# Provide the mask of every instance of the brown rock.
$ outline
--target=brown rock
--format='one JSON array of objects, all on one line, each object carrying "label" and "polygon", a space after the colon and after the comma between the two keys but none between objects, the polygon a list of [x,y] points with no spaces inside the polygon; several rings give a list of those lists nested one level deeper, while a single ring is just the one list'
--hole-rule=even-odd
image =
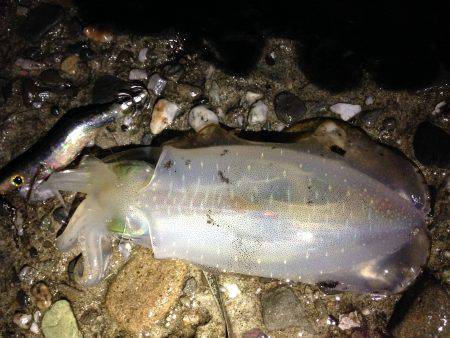
[{"label": "brown rock", "polygon": [[112,32],[105,28],[100,27],[88,26],[84,28],[83,32],[86,37],[91,40],[95,42],[102,43],[110,42],[112,41],[114,37]]},{"label": "brown rock", "polygon": [[158,321],[165,318],[179,297],[182,291],[188,269],[186,264],[180,261],[172,260],[157,260],[153,258],[150,250],[139,249],[118,274],[110,286],[106,298],[106,308],[113,319],[124,329],[134,334],[138,334],[149,329]]},{"label": "brown rock", "polygon": [[80,59],[79,56],[74,54],[67,57],[63,60],[60,67],[63,72],[70,75],[75,75],[78,71]]}]

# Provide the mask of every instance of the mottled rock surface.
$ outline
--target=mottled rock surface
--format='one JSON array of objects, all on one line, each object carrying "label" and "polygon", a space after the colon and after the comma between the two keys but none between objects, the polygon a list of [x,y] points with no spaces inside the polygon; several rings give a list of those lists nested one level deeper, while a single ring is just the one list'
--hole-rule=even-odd
[{"label": "mottled rock surface", "polygon": [[106,297],[106,308],[113,319],[124,329],[132,333],[137,334],[147,331],[157,322],[165,318],[180,296],[186,278],[187,268],[186,264],[180,261],[170,260],[155,260],[150,250],[139,250],[128,262],[124,267],[117,275],[109,288]]},{"label": "mottled rock surface", "polygon": [[81,338],[82,336],[78,328],[76,320],[73,313],[69,302],[65,300],[61,300],[53,304],[53,305],[44,315],[42,322],[42,332],[46,338]]}]

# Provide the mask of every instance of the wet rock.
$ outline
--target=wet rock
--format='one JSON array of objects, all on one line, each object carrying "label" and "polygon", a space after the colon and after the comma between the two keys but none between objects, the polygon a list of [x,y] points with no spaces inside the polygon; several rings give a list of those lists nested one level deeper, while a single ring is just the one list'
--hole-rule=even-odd
[{"label": "wet rock", "polygon": [[68,213],[64,207],[59,207],[55,209],[54,209],[52,213],[52,216],[54,220],[62,225],[66,223],[67,222],[68,214]]},{"label": "wet rock", "polygon": [[54,69],[47,69],[42,72],[39,76],[39,80],[43,85],[51,87],[61,88],[66,88],[71,86],[71,83],[67,80],[63,79],[60,75],[58,70]]},{"label": "wet rock", "polygon": [[186,264],[180,261],[172,260],[157,260],[153,259],[151,253],[147,250],[139,249],[139,251],[133,256],[119,273],[109,287],[106,297],[106,306],[107,310],[113,319],[124,329],[134,334],[138,334],[152,327],[156,322],[161,320],[166,317],[182,292],[182,288],[186,278],[187,268]]},{"label": "wet rock", "polygon": [[38,273],[38,271],[34,268],[28,265],[24,265],[20,270],[18,274],[18,277],[20,281],[28,284],[32,284]]},{"label": "wet rock", "polygon": [[30,296],[23,290],[21,289],[17,292],[16,297],[16,299],[20,306],[24,308],[26,308],[31,304],[31,300]]},{"label": "wet rock", "polygon": [[432,113],[433,115],[438,114],[439,114],[444,110],[447,105],[446,101],[442,101],[437,104],[436,105]]},{"label": "wet rock", "polygon": [[161,77],[158,73],[155,73],[150,76],[147,88],[155,94],[155,95],[160,96],[166,87],[167,81]]},{"label": "wet rock", "polygon": [[43,36],[46,33],[61,20],[63,13],[63,8],[60,6],[52,4],[42,4],[33,9],[23,23],[20,29],[20,32],[23,37],[28,40],[36,40]]},{"label": "wet rock", "polygon": [[114,101],[117,97],[118,92],[125,87],[126,81],[112,75],[105,75],[98,78],[97,79],[94,84],[92,94],[94,103],[105,103]]},{"label": "wet rock", "polygon": [[258,101],[254,104],[253,104],[250,110],[248,118],[248,121],[250,125],[256,125],[260,124],[261,125],[265,123],[267,119],[268,113],[268,109],[267,105],[263,102],[262,101]]},{"label": "wet rock", "polygon": [[361,106],[359,105],[350,104],[346,103],[336,103],[330,107],[330,109],[333,113],[337,114],[345,121],[347,121],[353,117],[357,114],[361,112]]},{"label": "wet rock", "polygon": [[418,126],[414,136],[413,144],[415,156],[422,164],[436,166],[442,168],[450,168],[450,134],[442,129],[429,122],[423,122]]},{"label": "wet rock", "polygon": [[165,99],[159,99],[156,103],[153,109],[152,117],[150,127],[151,132],[155,135],[160,133],[168,126],[172,123],[179,111],[178,105]]},{"label": "wet rock", "polygon": [[392,137],[393,133],[396,129],[397,125],[397,121],[396,119],[392,117],[388,117],[383,120],[380,129],[380,137],[383,138],[387,139]]},{"label": "wet rock", "polygon": [[188,118],[189,124],[195,131],[199,131],[205,127],[212,124],[220,124],[217,116],[214,112],[210,110],[204,105],[194,107],[189,113],[189,117]]},{"label": "wet rock", "polygon": [[46,89],[40,87],[30,78],[23,78],[21,87],[22,95],[22,99],[25,105],[34,107],[35,108],[40,108],[45,101],[49,100],[52,95],[50,91]]},{"label": "wet rock", "polygon": [[269,338],[269,336],[267,335],[261,330],[257,328],[252,329],[244,333],[242,337],[245,338]]},{"label": "wet rock", "polygon": [[362,125],[368,128],[373,127],[377,122],[379,118],[383,111],[383,110],[379,108],[374,108],[376,109],[365,110],[358,114],[356,118],[362,123]]},{"label": "wet rock", "polygon": [[33,322],[30,327],[30,332],[32,332],[32,333],[37,335],[38,333],[39,335],[40,331],[38,324],[35,322]]},{"label": "wet rock", "polygon": [[220,103],[220,88],[218,85],[216,81],[213,81],[207,84],[207,94],[211,103],[214,105],[219,105]]},{"label": "wet rock", "polygon": [[147,132],[145,133],[144,133],[141,140],[141,144],[144,145],[150,145],[153,139],[153,135],[151,133]]},{"label": "wet rock", "polygon": [[188,296],[192,296],[195,292],[197,289],[197,281],[195,280],[196,279],[192,277],[188,279],[187,279],[184,286],[183,291],[184,294]]},{"label": "wet rock", "polygon": [[60,300],[55,303],[44,315],[42,322],[42,329],[43,335],[47,338],[80,338],[82,337],[81,333],[78,328],[76,320],[73,313],[69,302],[65,300]]},{"label": "wet rock", "polygon": [[261,303],[262,301],[262,310],[264,322],[266,326],[270,331],[275,330],[282,330],[294,326],[303,327],[307,320],[303,309],[299,301],[293,292],[290,287],[282,287],[271,291],[270,291],[262,296]]},{"label": "wet rock", "polygon": [[184,67],[180,64],[168,64],[163,67],[162,71],[163,77],[164,77],[171,80],[175,82],[179,82],[178,81],[184,73]]},{"label": "wet rock", "polygon": [[84,28],[83,33],[89,40],[99,43],[106,43],[111,42],[114,38],[114,37],[113,33],[109,30],[102,27],[88,26]]},{"label": "wet rock", "polygon": [[13,321],[19,328],[23,329],[27,329],[30,327],[32,319],[32,317],[30,314],[25,314],[18,313],[13,316]]},{"label": "wet rock", "polygon": [[142,69],[132,69],[129,74],[129,79],[132,80],[138,80],[142,81],[147,79],[148,76],[146,71]]},{"label": "wet rock", "polygon": [[365,100],[365,105],[372,105],[374,103],[374,99],[373,96],[368,96]]},{"label": "wet rock", "polygon": [[285,91],[278,94],[275,98],[274,102],[275,112],[279,120],[288,125],[294,124],[298,122],[303,119],[306,112],[306,106],[304,102],[295,95],[287,91]]},{"label": "wet rock", "polygon": [[37,306],[40,310],[44,310],[50,307],[52,298],[48,287],[45,283],[41,282],[39,282],[32,286],[31,290],[31,294],[35,300]]},{"label": "wet rock", "polygon": [[436,281],[432,280],[426,282],[416,296],[412,300],[406,295],[401,300],[397,309],[397,313],[394,313],[394,318],[399,315],[399,311],[404,313],[399,323],[394,327],[393,331],[394,337],[430,337],[439,336],[446,337],[450,336],[450,327],[448,323],[448,317],[450,313],[450,297],[447,291]]},{"label": "wet rock", "polygon": [[181,83],[177,84],[173,82],[171,82],[167,84],[166,90],[168,93],[168,95],[172,95],[181,99],[181,100],[192,101],[193,101],[199,98],[202,93],[202,89],[196,86],[189,84],[185,83]]}]

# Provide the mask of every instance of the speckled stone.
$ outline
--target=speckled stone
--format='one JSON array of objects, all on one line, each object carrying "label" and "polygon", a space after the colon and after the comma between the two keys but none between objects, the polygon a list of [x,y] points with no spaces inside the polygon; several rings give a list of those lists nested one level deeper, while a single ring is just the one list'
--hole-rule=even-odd
[{"label": "speckled stone", "polygon": [[276,96],[274,102],[275,112],[279,120],[286,124],[290,125],[300,121],[302,119],[303,119],[306,112],[306,107],[304,102],[292,93],[287,91],[283,91]]},{"label": "speckled stone", "polygon": [[82,336],[77,326],[77,323],[73,313],[69,302],[65,300],[60,300],[53,305],[45,314],[42,321],[42,331],[45,338],[81,338]]},{"label": "speckled stone", "polygon": [[172,260],[157,260],[153,258],[150,250],[139,248],[135,254],[118,274],[115,279],[111,284],[106,295],[106,307],[109,314],[117,323],[123,329],[134,334],[138,334],[149,329],[158,321],[165,318],[181,294],[185,282],[188,269],[186,264],[180,261]]}]

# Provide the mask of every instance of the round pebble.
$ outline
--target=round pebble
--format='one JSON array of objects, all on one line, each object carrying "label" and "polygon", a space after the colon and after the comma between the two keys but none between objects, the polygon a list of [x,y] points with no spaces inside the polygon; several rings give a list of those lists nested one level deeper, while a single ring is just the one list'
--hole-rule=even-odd
[{"label": "round pebble", "polygon": [[138,80],[142,81],[147,79],[147,73],[145,70],[139,69],[132,69],[129,74],[129,79],[132,80]]},{"label": "round pebble", "polygon": [[51,303],[51,299],[52,297],[49,290],[48,286],[43,282],[39,282],[32,286],[31,291],[32,296],[35,298],[37,307],[41,310],[44,310],[50,307]]},{"label": "round pebble", "polygon": [[138,58],[141,63],[145,63],[146,62],[148,58],[149,48],[143,48],[139,51]]},{"label": "round pebble", "polygon": [[361,112],[361,106],[359,105],[350,104],[346,103],[338,103],[331,106],[330,109],[332,112],[338,114],[345,121],[349,120],[357,114]]},{"label": "round pebble", "polygon": [[153,109],[152,118],[150,124],[150,128],[151,132],[155,135],[160,133],[168,126],[172,123],[179,111],[179,107],[174,103],[165,99],[159,99],[156,103]]},{"label": "round pebble", "polygon": [[249,124],[252,125],[263,124],[266,122],[268,114],[268,109],[267,105],[263,102],[262,101],[258,101],[251,107],[248,119]]},{"label": "round pebble", "polygon": [[216,114],[203,105],[199,105],[201,106],[194,107],[189,113],[188,121],[189,119],[189,124],[195,131],[199,131],[205,127],[212,124],[219,124],[219,120]]},{"label": "round pebble", "polygon": [[286,124],[290,125],[298,122],[303,119],[306,112],[306,106],[304,102],[295,95],[287,91],[285,91],[278,94],[275,98],[274,102],[275,112],[279,120]]},{"label": "round pebble", "polygon": [[98,27],[90,26],[88,26],[84,28],[83,32],[86,37],[94,42],[103,43],[111,42],[112,41],[114,37],[111,31]]},{"label": "round pebble", "polygon": [[13,320],[13,321],[19,328],[24,329],[28,329],[30,325],[32,318],[33,317],[29,314],[24,314],[18,313],[14,315]]},{"label": "round pebble", "polygon": [[161,77],[158,73],[155,73],[150,76],[147,88],[155,94],[155,95],[160,96],[165,88],[167,83],[167,81]]},{"label": "round pebble", "polygon": [[63,60],[60,67],[63,72],[70,75],[74,75],[78,73],[80,59],[78,55],[70,55]]}]

